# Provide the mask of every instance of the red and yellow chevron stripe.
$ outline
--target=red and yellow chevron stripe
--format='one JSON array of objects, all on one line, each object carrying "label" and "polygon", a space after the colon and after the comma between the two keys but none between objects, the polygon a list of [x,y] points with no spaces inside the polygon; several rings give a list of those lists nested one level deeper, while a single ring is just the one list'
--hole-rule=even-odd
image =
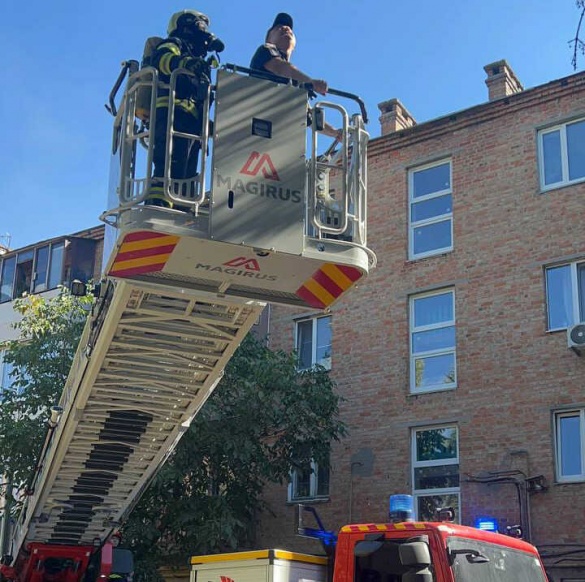
[{"label": "red and yellow chevron stripe", "polygon": [[296,291],[296,295],[305,301],[311,307],[323,309],[331,304],[343,293],[352,286],[362,277],[361,271],[356,268],[344,265],[328,263],[324,265],[317,271]]},{"label": "red and yellow chevron stripe", "polygon": [[162,270],[181,237],[146,231],[139,231],[127,235],[122,243],[108,275],[120,277],[130,277],[135,275],[154,272]]},{"label": "red and yellow chevron stripe", "polygon": [[373,524],[366,524],[346,525],[341,528],[342,532],[360,533],[367,532],[374,532],[398,530],[403,530],[424,529],[427,527],[425,523],[421,522],[401,522],[399,523]]}]

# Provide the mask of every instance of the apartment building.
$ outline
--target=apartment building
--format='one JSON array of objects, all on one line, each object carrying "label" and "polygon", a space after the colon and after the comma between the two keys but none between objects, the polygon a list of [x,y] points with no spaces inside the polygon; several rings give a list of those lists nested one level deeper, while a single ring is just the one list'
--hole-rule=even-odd
[{"label": "apartment building", "polygon": [[[79,280],[85,283],[91,280],[98,281],[101,275],[104,234],[104,226],[98,226],[68,235],[60,236],[18,249],[13,250],[3,247],[0,256],[0,340],[16,339],[16,333],[12,326],[19,315],[14,311],[12,302],[24,294],[45,294],[49,297],[57,293],[60,285],[69,286],[73,280]],[[10,366],[3,363],[0,351],[0,388],[6,387],[10,381]]]},{"label": "apartment building", "polygon": [[556,579],[584,579],[583,570],[560,554],[585,547],[585,357],[568,347],[567,330],[585,319],[585,73],[574,74],[525,91],[506,60],[485,66],[489,102],[419,124],[397,98],[380,104],[382,136],[369,142],[369,245],[377,253],[378,265],[369,278],[328,314],[271,309],[270,347],[298,350],[301,368],[318,363],[330,368],[344,399],[341,412],[351,434],[332,447],[330,472],[314,465],[294,474],[288,489],[272,488],[266,495],[275,516],[264,515],[259,544],[315,551],[315,545],[294,537],[294,502],[316,503],[326,525],[333,530],[346,523],[387,521],[389,495],[406,492],[414,496],[416,519],[433,520],[439,507],[453,506],[457,522],[503,531],[520,525],[524,537],[541,548]]}]

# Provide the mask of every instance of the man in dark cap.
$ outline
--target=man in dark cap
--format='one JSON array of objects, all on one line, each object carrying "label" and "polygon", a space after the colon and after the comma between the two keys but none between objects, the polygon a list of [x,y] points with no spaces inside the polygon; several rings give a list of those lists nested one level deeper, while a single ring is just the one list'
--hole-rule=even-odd
[{"label": "man in dark cap", "polygon": [[293,32],[293,19],[288,13],[278,13],[271,27],[266,34],[265,43],[257,49],[250,63],[250,68],[270,73],[295,80],[301,83],[311,83],[315,91],[323,95],[327,93],[327,84],[324,80],[314,79],[305,74],[296,67],[290,63],[290,58],[296,44],[296,38]]},{"label": "man in dark cap", "polygon": [[[290,62],[291,55],[296,45],[296,38],[293,32],[293,19],[288,13],[278,13],[271,27],[266,34],[265,43],[257,49],[250,63],[250,68],[291,79],[301,83],[311,83],[315,92],[325,95],[329,89],[326,81],[312,78],[301,71]],[[340,131],[326,123],[323,132],[327,135],[340,139]]]}]

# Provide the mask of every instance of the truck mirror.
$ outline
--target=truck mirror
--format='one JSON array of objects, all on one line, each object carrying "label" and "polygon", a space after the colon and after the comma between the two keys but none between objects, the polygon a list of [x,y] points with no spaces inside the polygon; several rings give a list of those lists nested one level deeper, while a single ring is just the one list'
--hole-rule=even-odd
[{"label": "truck mirror", "polygon": [[428,545],[425,542],[417,541],[415,542],[407,542],[399,546],[399,554],[402,565],[409,567],[419,566],[421,568],[431,565],[431,558]]}]

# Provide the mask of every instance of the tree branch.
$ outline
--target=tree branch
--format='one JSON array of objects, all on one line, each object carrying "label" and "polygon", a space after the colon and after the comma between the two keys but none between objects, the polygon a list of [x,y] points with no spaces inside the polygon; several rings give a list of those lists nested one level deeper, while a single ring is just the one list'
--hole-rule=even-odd
[{"label": "tree branch", "polygon": [[571,63],[575,71],[577,67],[578,55],[578,51],[585,55],[585,43],[580,37],[580,30],[584,19],[585,13],[585,0],[576,0],[576,4],[579,9],[581,9],[581,13],[576,31],[575,38],[568,43],[573,46],[573,55]]}]

